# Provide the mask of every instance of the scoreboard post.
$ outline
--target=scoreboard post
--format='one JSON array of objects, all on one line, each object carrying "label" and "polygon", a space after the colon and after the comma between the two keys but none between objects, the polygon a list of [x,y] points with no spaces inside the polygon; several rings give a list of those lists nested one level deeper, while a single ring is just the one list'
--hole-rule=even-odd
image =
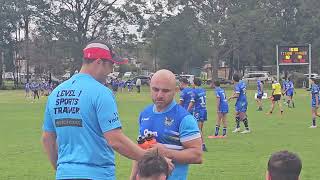
[{"label": "scoreboard post", "polygon": [[[309,65],[309,80],[311,77],[311,44],[307,44],[309,45],[298,45],[282,46],[276,45],[276,49],[277,67],[277,79],[279,83],[280,77],[280,66],[289,65]],[[310,88],[310,83],[309,86]]]}]

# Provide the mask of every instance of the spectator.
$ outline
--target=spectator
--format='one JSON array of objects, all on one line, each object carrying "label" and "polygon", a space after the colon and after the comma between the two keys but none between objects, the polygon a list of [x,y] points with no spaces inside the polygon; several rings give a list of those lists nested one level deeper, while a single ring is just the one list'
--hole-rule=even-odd
[{"label": "spectator", "polygon": [[302,168],[302,164],[300,159],[296,154],[286,151],[281,151],[273,154],[272,155],[269,160],[268,165],[268,169],[266,175],[266,180],[298,180]]},{"label": "spectator", "polygon": [[137,78],[136,83],[137,92],[140,93],[141,89],[141,79],[139,78]]}]

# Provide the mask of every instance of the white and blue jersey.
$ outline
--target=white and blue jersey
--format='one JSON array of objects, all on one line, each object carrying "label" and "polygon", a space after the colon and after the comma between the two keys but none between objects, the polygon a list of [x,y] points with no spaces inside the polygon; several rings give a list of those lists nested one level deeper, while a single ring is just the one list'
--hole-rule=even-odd
[{"label": "white and blue jersey", "polygon": [[[184,101],[183,102],[182,106],[187,110],[190,102],[194,102],[194,93],[192,88],[187,87],[183,89],[182,89],[180,93],[180,101]],[[190,109],[190,113],[192,114],[194,110],[194,109],[193,107],[191,111]]]},{"label": "white and blue jersey", "polygon": [[237,112],[245,112],[247,111],[247,107],[248,103],[247,104],[246,90],[246,86],[245,82],[241,81],[235,85],[234,88],[234,92],[239,95],[236,101],[235,108]]},{"label": "white and blue jersey", "polygon": [[319,86],[315,84],[312,84],[311,88],[312,102],[311,103],[312,107],[316,107],[316,96],[318,96],[318,104],[320,99],[319,94]]},{"label": "white and blue jersey", "polygon": [[121,125],[115,100],[112,92],[102,84],[97,81],[91,76],[87,74],[78,73],[54,89],[48,99],[44,118],[43,131],[56,133],[58,146],[58,157],[57,164],[56,179],[78,179],[115,180],[115,161],[114,152],[112,148],[104,138],[104,133],[117,128],[121,128]]},{"label": "white and blue jersey", "polygon": [[263,91],[262,86],[263,86],[261,81],[259,79],[257,82],[257,96],[260,100],[262,97],[264,92]]},{"label": "white and blue jersey", "polygon": [[[197,122],[194,117],[183,108],[174,101],[162,112],[157,112],[154,104],[146,107],[140,114],[139,121],[139,135],[144,136],[150,133],[154,135],[158,143],[164,144],[167,148],[177,150],[183,150],[184,148],[182,144],[183,142],[187,142],[201,137]],[[188,169],[188,164],[182,164],[175,162],[173,162],[175,166],[172,173],[168,178],[168,180],[183,180],[187,179]]]},{"label": "white and blue jersey", "polygon": [[206,90],[202,88],[196,88],[193,90],[194,96],[194,117],[199,121],[206,121],[207,119],[206,99]]},{"label": "white and blue jersey", "polygon": [[294,90],[294,85],[292,81],[287,81],[286,86],[286,91],[287,89],[286,94],[288,96],[293,96]]},{"label": "white and blue jersey", "polygon": [[228,103],[227,100],[224,89],[223,89],[220,87],[216,87],[215,89],[216,97],[220,98],[219,106],[218,108],[219,112],[224,113],[228,113],[229,111]]}]

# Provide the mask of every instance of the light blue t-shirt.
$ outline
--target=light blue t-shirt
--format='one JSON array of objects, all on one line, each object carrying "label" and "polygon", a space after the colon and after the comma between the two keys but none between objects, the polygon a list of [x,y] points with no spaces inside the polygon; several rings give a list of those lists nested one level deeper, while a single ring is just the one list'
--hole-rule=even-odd
[{"label": "light blue t-shirt", "polygon": [[75,178],[101,180],[111,180],[115,179],[115,161],[114,152],[105,139],[103,133],[117,128],[121,128],[121,125],[115,100],[111,91],[88,74],[78,73],[57,87],[49,96],[46,108],[43,127],[43,131],[50,132],[55,132],[57,136],[58,152],[58,159],[57,164],[56,179],[70,179]]},{"label": "light blue t-shirt", "polygon": [[[157,142],[165,145],[168,149],[183,150],[184,148],[181,143],[196,139],[201,137],[199,129],[197,123],[196,119],[181,106],[174,101],[173,101],[164,112],[156,112],[154,104],[147,107],[140,113],[139,122],[139,133],[141,136],[145,136],[149,133],[155,135]],[[188,169],[188,164],[182,164],[175,162],[173,162],[175,166],[174,170],[168,178],[170,180],[183,180],[187,179]]]}]

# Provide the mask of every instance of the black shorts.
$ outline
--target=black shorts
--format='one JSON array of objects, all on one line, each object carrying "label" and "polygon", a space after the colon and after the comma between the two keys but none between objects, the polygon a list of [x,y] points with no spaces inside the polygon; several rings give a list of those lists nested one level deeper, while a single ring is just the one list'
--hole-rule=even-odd
[{"label": "black shorts", "polygon": [[279,101],[281,99],[281,95],[279,94],[277,95],[273,95],[273,101]]}]

